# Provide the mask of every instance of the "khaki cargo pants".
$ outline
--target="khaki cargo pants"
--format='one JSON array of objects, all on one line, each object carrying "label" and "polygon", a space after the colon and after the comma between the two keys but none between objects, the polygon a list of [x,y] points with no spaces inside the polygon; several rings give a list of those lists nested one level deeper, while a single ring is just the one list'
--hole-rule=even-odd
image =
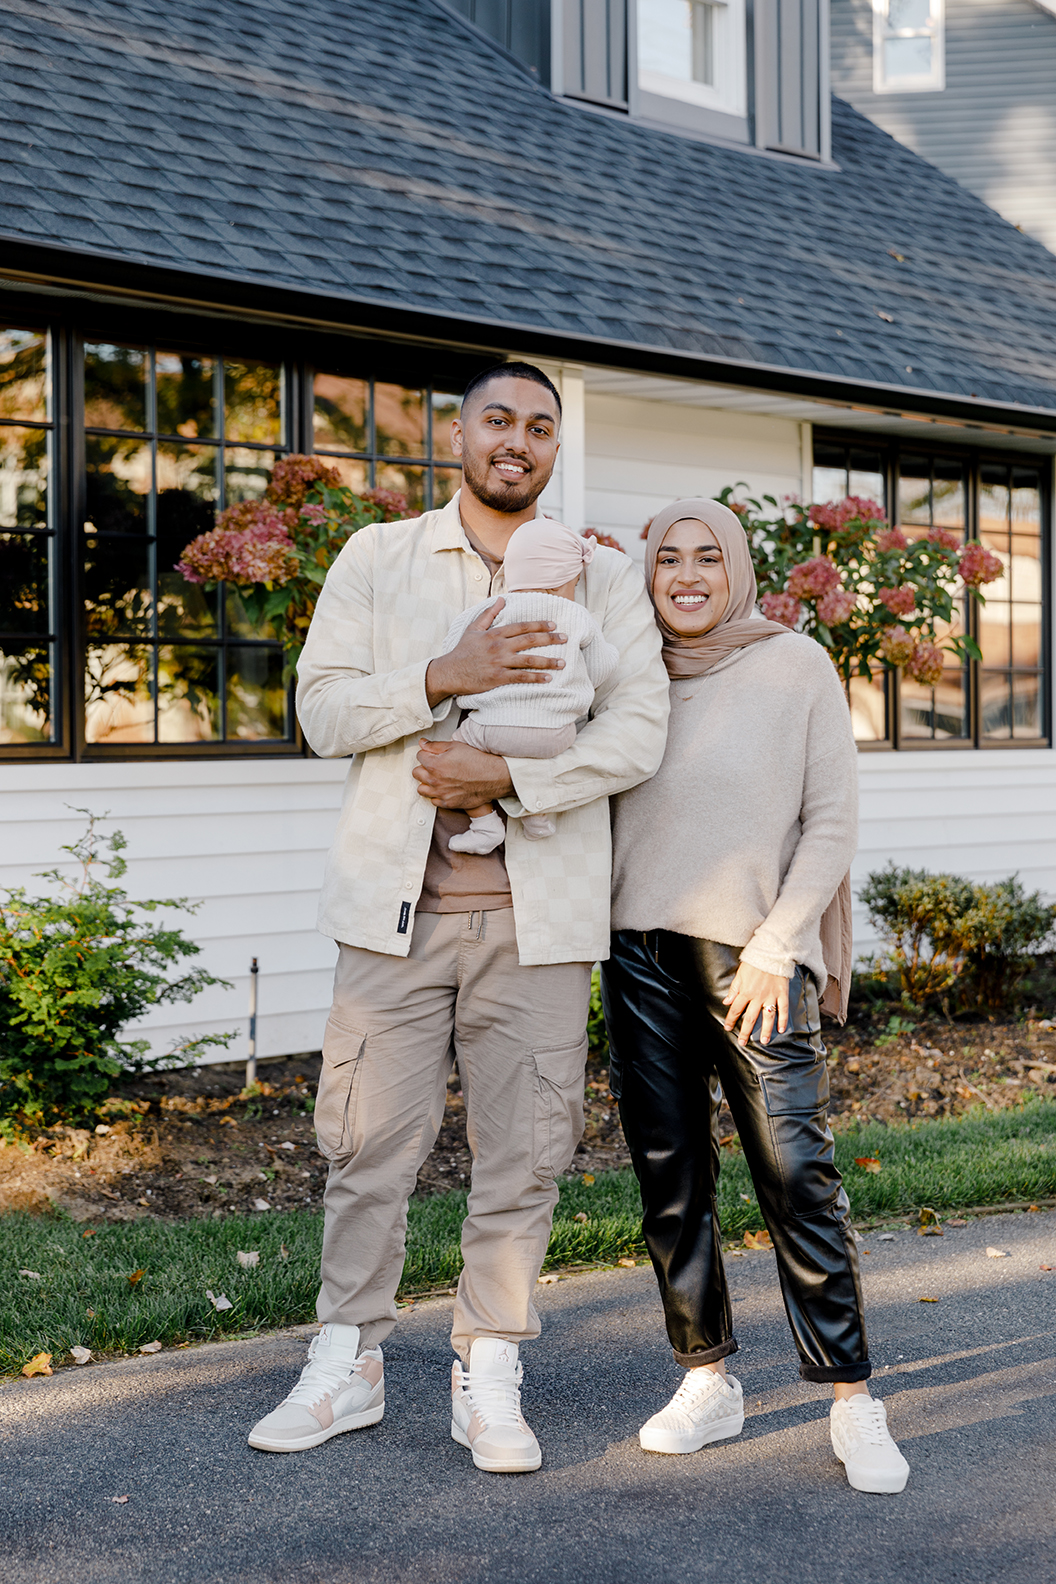
[{"label": "khaki cargo pants", "polygon": [[518,961],[512,908],[486,912],[416,915],[408,959],[341,945],[315,1115],[319,1148],[331,1163],[326,1190],[321,1292],[316,1306],[320,1321],[359,1325],[362,1347],[373,1347],[388,1335],[396,1321],[395,1295],[404,1263],[408,1198],[443,1120],[447,1078],[456,1062],[462,1083],[473,1162],[467,1215],[462,1230],[463,1267],[454,1308],[452,1343],[464,1359],[474,1338],[490,1335],[520,1343],[540,1333],[532,1296],[547,1246],[558,1191],[554,1177],[567,1169],[581,1135],[590,963],[521,966]]}]

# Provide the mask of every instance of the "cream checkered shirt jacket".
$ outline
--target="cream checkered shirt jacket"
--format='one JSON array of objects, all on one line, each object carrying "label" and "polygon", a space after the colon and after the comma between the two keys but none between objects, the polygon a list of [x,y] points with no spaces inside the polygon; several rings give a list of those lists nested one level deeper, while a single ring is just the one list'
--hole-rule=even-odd
[{"label": "cream checkered shirt jacket", "polygon": [[[364,527],[351,537],[327,575],[298,667],[297,709],[307,741],[318,756],[352,758],[335,840],[328,856],[319,910],[319,930],[341,942],[394,955],[408,955],[415,906],[421,890],[435,812],[412,778],[420,737],[449,740],[460,718],[451,698],[430,710],[425,691],[426,670],[458,613],[505,588],[501,568],[493,581],[462,530],[457,494],[447,506],[410,521]],[[575,591],[620,653],[620,667],[596,693],[593,710],[572,748],[550,760],[510,759],[509,768],[516,795],[502,802],[509,815],[556,814],[556,835],[529,843],[515,817],[508,827],[506,850],[520,960],[524,964],[598,960],[608,956],[611,849],[608,797],[653,776],[663,755],[669,707],[668,680],[660,655],[660,638],[639,569],[625,554],[600,546]]]}]

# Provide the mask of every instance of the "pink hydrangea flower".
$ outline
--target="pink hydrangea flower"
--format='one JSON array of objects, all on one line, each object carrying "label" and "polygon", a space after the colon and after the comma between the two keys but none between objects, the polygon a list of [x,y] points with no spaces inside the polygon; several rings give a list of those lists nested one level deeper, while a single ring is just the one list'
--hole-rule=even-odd
[{"label": "pink hydrangea flower", "polygon": [[867,498],[848,496],[841,503],[815,504],[810,507],[809,517],[817,528],[834,532],[841,530],[852,519],[880,522],[886,521],[886,514],[879,504]]},{"label": "pink hydrangea flower", "polygon": [[909,541],[903,531],[898,526],[882,530],[876,534],[875,541],[878,550],[882,552],[907,549]]},{"label": "pink hydrangea flower", "polygon": [[792,568],[788,579],[787,592],[799,599],[816,599],[830,591],[841,587],[839,571],[834,562],[828,556],[819,556]]},{"label": "pink hydrangea flower", "polygon": [[829,590],[817,603],[817,612],[820,620],[830,627],[848,620],[856,608],[857,602],[855,596],[844,588]]},{"label": "pink hydrangea flower", "polygon": [[802,614],[802,604],[789,592],[763,594],[759,601],[760,607],[767,619],[794,629]]},{"label": "pink hydrangea flower", "polygon": [[897,624],[886,631],[881,642],[879,651],[882,658],[894,667],[905,666],[912,658],[916,645],[916,641],[901,624]]},{"label": "pink hydrangea flower", "polygon": [[318,504],[307,504],[301,507],[300,517],[302,521],[314,527],[322,526],[326,519],[325,507]]},{"label": "pink hydrangea flower", "polygon": [[905,665],[906,673],[925,686],[934,686],[942,679],[945,663],[943,652],[937,645],[928,641],[922,641],[915,644],[912,655]]},{"label": "pink hydrangea flower", "polygon": [[225,580],[240,584],[258,582],[285,583],[297,568],[297,559],[282,516],[266,502],[243,503],[222,513],[216,528],[198,537],[186,546],[176,568],[191,583],[204,583]]},{"label": "pink hydrangea flower", "polygon": [[898,588],[882,588],[878,590],[877,597],[892,615],[908,616],[913,614],[915,610],[915,591],[911,585],[905,584]]},{"label": "pink hydrangea flower", "polygon": [[991,582],[1002,576],[1003,565],[999,557],[977,541],[966,546],[960,555],[959,568],[960,575],[967,586],[977,588],[983,584]]},{"label": "pink hydrangea flower", "polygon": [[930,542],[938,544],[951,551],[956,551],[960,549],[963,542],[962,535],[956,530],[938,527],[933,527],[928,531],[927,538]]}]

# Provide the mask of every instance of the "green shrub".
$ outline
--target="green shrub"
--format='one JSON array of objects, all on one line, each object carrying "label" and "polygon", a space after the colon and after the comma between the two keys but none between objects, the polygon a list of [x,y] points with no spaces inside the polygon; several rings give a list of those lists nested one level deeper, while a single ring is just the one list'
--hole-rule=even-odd
[{"label": "green shrub", "polygon": [[184,1042],[162,1058],[149,1058],[147,1040],[120,1041],[121,1030],[155,1004],[190,1000],[205,986],[226,983],[198,967],[169,978],[173,965],[200,952],[198,945],[175,929],[162,929],[145,917],[164,907],[195,911],[185,899],[132,902],[124,891],[99,879],[92,871],[104,864],[108,881],[120,878],[127,866],[120,855],[127,842],[118,831],[104,841],[96,829],[98,817],[82,809],[88,818],[88,830],[75,842],[62,848],[81,864],[81,875],[72,881],[54,869],[36,877],[53,883],[53,894],[30,898],[23,887],[9,890],[0,909],[0,1129],[9,1134],[22,1126],[79,1120],[96,1113],[114,1077],[124,1069],[154,1068],[193,1060],[207,1045],[227,1045],[233,1034],[210,1035]]},{"label": "green shrub", "polygon": [[859,896],[886,944],[886,952],[867,961],[874,980],[895,979],[904,1002],[919,1009],[938,999],[946,1009],[1000,1011],[1013,1006],[1020,983],[1034,965],[1033,954],[1044,946],[1056,925],[1056,907],[1042,903],[1038,892],[1027,895],[1016,876],[991,884],[978,884],[954,875],[902,868],[890,863],[885,870],[871,873]]}]

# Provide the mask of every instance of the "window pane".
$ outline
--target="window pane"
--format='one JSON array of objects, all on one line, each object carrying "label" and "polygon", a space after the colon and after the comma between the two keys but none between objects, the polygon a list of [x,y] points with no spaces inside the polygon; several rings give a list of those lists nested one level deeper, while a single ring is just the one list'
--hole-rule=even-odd
[{"label": "window pane", "polygon": [[0,417],[45,420],[47,416],[47,382],[46,337],[43,331],[5,328],[0,330]]},{"label": "window pane", "polygon": [[159,638],[170,639],[219,636],[218,613],[219,591],[207,592],[201,585],[189,583],[174,569],[186,542],[178,538],[157,540],[157,618]]},{"label": "window pane", "polygon": [[846,469],[842,466],[835,467],[815,466],[813,470],[812,490],[813,502],[819,504],[842,501],[848,494]]},{"label": "window pane", "polygon": [[951,670],[945,673],[942,682],[932,690],[904,676],[901,683],[902,733],[905,738],[945,740],[966,738],[969,732],[963,672]]},{"label": "window pane", "polygon": [[925,28],[929,25],[931,0],[889,0],[888,17],[890,27],[895,30]]},{"label": "window pane", "polygon": [[226,635],[245,639],[274,640],[280,635],[272,622],[254,623],[248,616],[237,589],[225,584],[226,608],[225,615]]},{"label": "window pane", "polygon": [[158,432],[192,438],[217,436],[216,363],[212,358],[162,352],[155,355],[155,368]]},{"label": "window pane", "polygon": [[214,648],[180,646],[161,648],[158,653],[158,742],[191,742],[216,740],[220,737],[219,651]]},{"label": "window pane", "polygon": [[1042,736],[1041,715],[1041,677],[1014,676],[1012,680],[1013,708],[1012,713],[1014,738],[1030,739]]},{"label": "window pane", "polygon": [[934,523],[940,526],[964,529],[967,519],[964,469],[962,463],[937,460],[934,467],[933,498]]},{"label": "window pane", "polygon": [[369,474],[370,466],[368,462],[328,454],[323,457],[326,465],[334,470],[339,476],[341,483],[360,494],[369,487]]},{"label": "window pane", "polygon": [[1011,736],[1011,701],[1009,676],[1005,673],[984,672],[980,678],[981,735],[988,740],[1008,740]]},{"label": "window pane", "polygon": [[686,82],[712,83],[714,79],[713,9],[711,5],[691,0],[638,0],[638,59],[640,72],[657,74]]},{"label": "window pane", "polygon": [[888,39],[883,42],[884,70],[886,80],[931,76],[933,43],[930,37],[919,37]]},{"label": "window pane", "polygon": [[86,506],[85,529],[103,532],[126,533],[146,533],[148,526],[147,498],[151,490],[152,470],[151,448],[149,444],[108,437],[86,436]]},{"label": "window pane", "polygon": [[110,644],[89,647],[86,656],[85,692],[86,710],[86,740],[90,743],[150,743],[154,741],[154,714],[150,679],[151,651],[145,646]]},{"label": "window pane", "polygon": [[0,430],[0,526],[12,528],[48,528],[47,492],[49,431],[3,426]]},{"label": "window pane", "polygon": [[316,448],[334,448],[339,450],[363,452],[369,450],[369,387],[366,381],[334,375],[317,373],[314,378],[313,434]]},{"label": "window pane", "polygon": [[1022,604],[1014,603],[1011,607],[1011,661],[1014,666],[1037,667],[1041,665],[1041,642],[1042,608],[1040,604]]},{"label": "window pane", "polygon": [[460,469],[438,468],[434,470],[433,501],[433,509],[438,509],[447,503],[461,486],[462,478]]},{"label": "window pane", "polygon": [[0,631],[45,634],[50,630],[49,593],[50,535],[0,533]]},{"label": "window pane", "polygon": [[856,677],[851,679],[848,689],[853,731],[856,741],[867,742],[885,741],[887,737],[886,678],[882,672],[870,678]]},{"label": "window pane", "polygon": [[191,446],[169,441],[160,441],[157,446],[157,533],[187,534],[185,541],[215,526],[216,504],[219,497],[217,470],[218,449],[211,446]]},{"label": "window pane", "polygon": [[379,453],[395,456],[411,456],[424,457],[427,453],[426,414],[424,392],[392,384],[376,383],[374,395],[376,444]]},{"label": "window pane", "polygon": [[376,487],[399,492],[407,498],[407,517],[419,514],[425,510],[425,469],[419,467],[399,466],[379,463],[376,469]]},{"label": "window pane", "polygon": [[229,506],[240,501],[261,499],[265,493],[275,461],[275,453],[240,447],[226,447],[224,453],[225,481],[225,504]]},{"label": "window pane", "polygon": [[227,735],[229,739],[247,740],[280,739],[288,737],[288,690],[282,683],[283,658],[280,652],[268,647],[228,649],[227,684]]},{"label": "window pane", "polygon": [[34,646],[14,651],[0,651],[0,744],[9,745],[48,743],[53,740],[51,718],[52,714],[51,695],[53,668],[49,646]]},{"label": "window pane", "polygon": [[434,391],[431,398],[432,408],[432,455],[439,460],[454,460],[454,455],[451,445],[451,423],[460,416],[461,396]]},{"label": "window pane", "polygon": [[146,543],[118,537],[93,538],[86,539],[84,546],[83,587],[86,626],[89,635],[97,640],[119,636],[151,637],[152,604],[150,580],[150,546]]},{"label": "window pane", "polygon": [[980,535],[984,543],[999,551],[1008,548],[1007,538],[1009,523],[1009,491],[1007,481],[1007,468],[985,466],[980,469],[979,509]]},{"label": "window pane", "polygon": [[987,666],[1007,666],[1010,662],[1010,629],[1011,623],[1010,608],[1007,602],[994,600],[988,596],[985,605],[979,608],[979,640],[984,662]]},{"label": "window pane", "polygon": [[147,412],[146,403],[147,355],[144,349],[97,343],[85,344],[85,422],[87,426],[144,433],[147,428]]},{"label": "window pane", "polygon": [[224,360],[225,410],[225,434],[228,440],[253,442],[263,444],[280,444],[282,440],[281,425],[281,383],[279,366],[264,363]]},{"label": "window pane", "polygon": [[909,525],[931,526],[930,485],[930,464],[924,459],[904,458],[901,464],[898,491],[898,520],[900,524]]}]

